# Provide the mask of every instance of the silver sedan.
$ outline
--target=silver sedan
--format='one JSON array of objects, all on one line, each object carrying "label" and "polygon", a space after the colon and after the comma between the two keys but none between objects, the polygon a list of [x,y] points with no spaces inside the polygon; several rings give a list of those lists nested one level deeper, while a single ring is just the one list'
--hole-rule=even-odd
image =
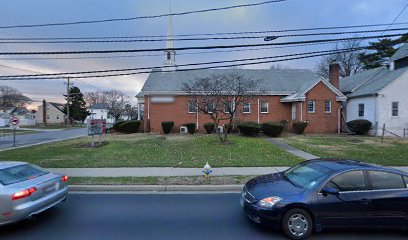
[{"label": "silver sedan", "polygon": [[68,177],[63,175],[55,174],[34,165],[22,162],[0,162],[0,225],[20,221],[29,218],[46,210],[66,200],[68,191]]}]

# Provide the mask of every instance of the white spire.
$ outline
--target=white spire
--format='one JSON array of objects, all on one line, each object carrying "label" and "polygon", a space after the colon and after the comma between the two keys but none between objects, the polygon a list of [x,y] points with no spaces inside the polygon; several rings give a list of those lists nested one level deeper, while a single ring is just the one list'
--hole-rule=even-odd
[{"label": "white spire", "polygon": [[171,0],[170,1],[169,14],[168,23],[167,38],[166,45],[165,56],[164,69],[167,70],[176,70],[175,57],[176,52],[174,50],[170,50],[174,48],[174,43],[173,24],[171,4]]},{"label": "white spire", "polygon": [[168,23],[167,40],[166,47],[167,49],[171,49],[174,48],[173,33],[173,21],[172,17],[171,0],[170,2],[169,13],[170,15],[168,17]]}]

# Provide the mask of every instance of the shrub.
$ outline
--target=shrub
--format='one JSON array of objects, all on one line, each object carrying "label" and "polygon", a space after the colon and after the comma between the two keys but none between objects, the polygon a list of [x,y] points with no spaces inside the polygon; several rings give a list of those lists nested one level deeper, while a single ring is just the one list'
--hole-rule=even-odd
[{"label": "shrub", "polygon": [[135,120],[129,120],[131,121],[126,121],[122,123],[118,126],[118,131],[122,133],[137,133],[139,132],[139,128],[141,124],[141,121]]},{"label": "shrub", "polygon": [[257,136],[260,132],[261,129],[260,128],[259,124],[254,122],[240,122],[238,126],[239,131],[244,135],[249,136]]},{"label": "shrub", "polygon": [[174,122],[170,121],[166,121],[168,122],[161,122],[162,127],[164,134],[167,134],[171,133],[172,130],[174,126]]},{"label": "shrub", "polygon": [[188,133],[193,134],[195,133],[196,129],[196,123],[187,123],[183,125],[187,127]]},{"label": "shrub", "polygon": [[362,119],[360,120],[355,120],[347,122],[347,126],[351,132],[352,132],[358,135],[362,135],[367,134],[370,129],[372,125],[372,123],[368,120]]},{"label": "shrub", "polygon": [[303,134],[305,130],[309,123],[306,121],[295,121],[292,123],[295,133],[298,134]]},{"label": "shrub", "polygon": [[112,127],[114,130],[119,132],[119,127],[121,124],[125,122],[126,121],[118,121],[114,123]]},{"label": "shrub", "polygon": [[262,129],[263,133],[267,135],[268,136],[273,137],[277,137],[282,134],[283,131],[285,126],[283,123],[277,122],[268,122],[263,124],[262,125]]},{"label": "shrub", "polygon": [[227,131],[227,132],[229,135],[232,131],[233,133],[233,126],[227,123],[228,124],[224,124],[224,130]]},{"label": "shrub", "polygon": [[207,134],[212,134],[214,132],[215,124],[216,123],[205,123],[204,126],[205,129]]}]

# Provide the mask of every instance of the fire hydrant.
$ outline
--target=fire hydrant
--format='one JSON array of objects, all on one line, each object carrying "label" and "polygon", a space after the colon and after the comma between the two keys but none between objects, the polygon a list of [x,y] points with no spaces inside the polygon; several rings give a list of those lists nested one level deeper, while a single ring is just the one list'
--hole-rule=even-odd
[{"label": "fire hydrant", "polygon": [[210,175],[212,172],[211,167],[208,162],[207,162],[205,166],[204,165],[204,170],[202,171],[205,177],[210,177]]}]

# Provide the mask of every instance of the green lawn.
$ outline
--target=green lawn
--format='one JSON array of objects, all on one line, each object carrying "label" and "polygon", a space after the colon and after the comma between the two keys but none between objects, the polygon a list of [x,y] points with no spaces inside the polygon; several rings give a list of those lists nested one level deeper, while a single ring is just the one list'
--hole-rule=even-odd
[{"label": "green lawn", "polygon": [[383,143],[379,137],[359,136],[348,136],[326,135],[303,135],[301,136],[291,136],[283,139],[281,139],[289,144],[302,150],[321,157],[329,157],[351,159],[359,160],[383,165],[396,166],[408,166],[408,140],[392,138],[385,138]]},{"label": "green lawn", "polygon": [[214,177],[206,178],[202,176],[196,176],[192,177],[69,177],[69,184],[74,185],[220,185],[239,184],[243,184],[255,176],[218,176]]},{"label": "green lawn", "polygon": [[220,144],[216,135],[170,135],[133,134],[129,135],[107,135],[103,140],[110,143],[98,148],[85,148],[80,146],[90,142],[90,138],[85,138],[60,142],[1,152],[0,159],[27,161],[45,167],[201,167],[208,161],[214,167],[273,166],[284,166],[293,165],[301,161],[301,159],[284,151],[272,144],[261,138],[250,138],[238,136],[230,136],[231,144]]}]

